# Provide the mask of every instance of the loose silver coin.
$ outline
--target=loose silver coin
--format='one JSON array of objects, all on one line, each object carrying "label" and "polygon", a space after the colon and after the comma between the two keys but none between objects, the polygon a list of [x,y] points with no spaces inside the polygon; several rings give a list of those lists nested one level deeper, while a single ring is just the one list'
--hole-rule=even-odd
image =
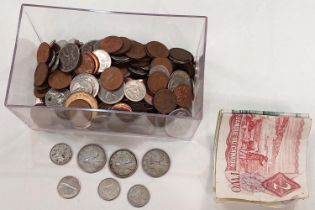
[{"label": "loose silver coin", "polygon": [[112,178],[108,178],[101,181],[98,187],[98,193],[101,198],[107,201],[109,201],[113,200],[119,196],[121,188],[120,189],[120,185],[117,180],[116,180]]},{"label": "loose silver coin", "polygon": [[170,167],[170,159],[167,153],[164,151],[160,149],[152,149],[145,154],[142,160],[142,167],[145,172],[149,175],[153,177],[160,177],[167,173]]},{"label": "loose silver coin", "polygon": [[127,98],[132,101],[136,102],[140,101],[145,98],[146,92],[146,88],[143,82],[138,80],[131,80],[127,82],[124,87],[124,93],[126,97]]},{"label": "loose silver coin", "polygon": [[155,66],[151,68],[150,67],[149,75],[155,72],[161,72],[165,74],[169,79],[170,75],[170,74],[168,70],[165,66],[161,65],[157,65]]},{"label": "loose silver coin", "polygon": [[110,56],[106,51],[98,49],[98,50],[93,51],[93,53],[98,59],[100,65],[99,66],[98,73],[104,72],[103,71],[111,66],[111,58]]},{"label": "loose silver coin", "polygon": [[81,189],[80,183],[78,179],[76,177],[70,176],[65,176],[67,177],[62,178],[58,184],[57,189],[58,192],[60,196],[66,199],[68,199],[76,197],[79,193]]},{"label": "loose silver coin", "polygon": [[66,72],[70,72],[74,70],[78,65],[80,60],[80,52],[79,48],[76,44],[70,43],[69,43],[64,46],[64,47],[60,49],[59,55],[60,63],[60,70]]},{"label": "loose silver coin", "polygon": [[55,56],[55,60],[54,63],[50,69],[51,72],[55,71],[59,66],[59,54]]},{"label": "loose silver coin", "polygon": [[120,88],[114,91],[109,91],[104,88],[103,89],[101,85],[98,94],[98,96],[101,101],[107,104],[113,104],[117,103],[123,99],[124,95],[124,86],[123,84]]},{"label": "loose silver coin", "polygon": [[51,161],[57,165],[64,165],[68,163],[72,158],[73,152],[72,154],[72,150],[70,146],[64,143],[60,143],[53,146],[50,152],[50,157]]},{"label": "loose silver coin", "polygon": [[85,146],[79,151],[77,158],[77,161],[80,168],[84,171],[90,173],[94,173],[99,171],[105,166],[107,158],[106,159],[106,155],[104,149],[98,145],[94,144],[90,144]]},{"label": "loose silver coin", "polygon": [[99,89],[99,85],[98,81],[93,75],[86,73],[82,73],[74,77],[70,85],[70,92],[81,91],[87,92],[94,96],[95,97],[98,93]]},{"label": "loose silver coin", "polygon": [[170,79],[168,85],[168,89],[172,91],[178,86],[178,85],[183,84],[187,85],[192,86],[192,82],[190,77],[187,72],[180,70],[176,70],[171,74]]},{"label": "loose silver coin", "polygon": [[167,118],[165,122],[165,130],[168,135],[174,137],[179,138],[183,138],[188,137],[193,134],[191,133],[189,128],[191,127],[191,120],[190,118],[192,115],[190,111],[184,108],[174,109],[170,114],[169,112],[169,116],[175,116],[175,118]]},{"label": "loose silver coin", "polygon": [[150,200],[150,193],[149,191],[145,186],[141,185],[133,185],[129,190],[127,196],[127,198],[129,202],[132,206],[140,208],[141,207],[145,206]]},{"label": "loose silver coin", "polygon": [[120,64],[129,62],[131,59],[129,57],[125,56],[116,56],[112,55],[111,57],[113,61]]},{"label": "loose silver coin", "polygon": [[51,54],[53,54],[49,56],[51,56],[51,59],[48,64],[48,67],[50,70],[55,62],[57,56],[55,51],[53,50],[51,50]]},{"label": "loose silver coin", "polygon": [[94,46],[97,41],[96,40],[92,40],[86,43],[81,46],[81,50],[82,54],[90,52],[93,52],[94,50]]},{"label": "loose silver coin", "polygon": [[52,89],[51,89],[46,93],[45,98],[45,103],[47,107],[63,107],[63,103],[70,93],[71,92],[67,89],[64,89],[59,91]]},{"label": "loose silver coin", "polygon": [[138,166],[136,156],[130,151],[126,149],[120,149],[113,153],[111,157],[110,156],[109,165],[110,169],[114,175],[115,175],[120,178],[125,178],[129,177],[134,174],[137,169]]}]

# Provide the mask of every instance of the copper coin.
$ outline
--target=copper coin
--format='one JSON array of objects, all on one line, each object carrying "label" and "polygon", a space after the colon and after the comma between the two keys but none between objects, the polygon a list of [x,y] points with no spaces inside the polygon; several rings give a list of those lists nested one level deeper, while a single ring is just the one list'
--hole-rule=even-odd
[{"label": "copper coin", "polygon": [[84,54],[82,55],[81,56],[81,62],[77,69],[75,69],[75,72],[76,74],[85,73],[93,74],[95,71],[95,62],[91,56],[90,54]]},{"label": "copper coin", "polygon": [[72,80],[72,75],[59,70],[56,70],[49,75],[48,79],[48,83],[51,88],[58,90],[65,88],[69,86]]},{"label": "copper coin", "polygon": [[94,62],[95,68],[93,74],[96,74],[98,71],[100,65],[99,61],[97,57],[94,53],[89,52],[89,53],[86,54],[90,55]]},{"label": "copper coin", "polygon": [[[98,105],[96,100],[91,94],[84,92],[80,91],[82,92],[76,92],[72,93],[65,99],[64,103],[64,107],[68,108],[73,102],[78,100],[82,100],[88,103],[89,104],[89,108],[96,109],[98,108]],[[81,104],[82,106],[82,103]]]},{"label": "copper coin", "polygon": [[181,63],[185,63],[192,62],[193,60],[193,55],[188,51],[184,49],[180,48],[172,48],[172,50],[171,48],[169,52],[170,56],[170,60],[171,59],[175,62]]},{"label": "copper coin", "polygon": [[133,42],[132,40],[130,49],[126,54],[129,58],[136,59],[140,59],[145,57],[146,55],[146,53],[144,45],[138,42],[134,41]]},{"label": "copper coin", "polygon": [[151,65],[151,68],[158,65],[162,65],[162,66],[166,67],[170,74],[173,72],[173,67],[171,62],[168,58],[164,58],[158,57],[160,58],[154,58],[152,61],[150,67]]},{"label": "copper coin", "polygon": [[119,68],[122,73],[125,79],[126,78],[130,75],[130,74],[127,67],[126,66],[123,66],[119,67]]},{"label": "copper coin", "polygon": [[128,50],[129,52],[129,50],[131,46],[131,42],[128,38],[124,37],[120,37],[120,38],[123,42],[123,44],[121,48],[116,52],[113,54],[118,55],[125,54]]},{"label": "copper coin", "polygon": [[166,89],[161,89],[163,90],[159,90],[155,95],[153,99],[153,104],[156,109],[161,113],[163,114],[167,114],[174,110],[176,107],[176,99],[174,95],[170,90]]},{"label": "copper coin", "polygon": [[37,62],[40,63],[46,63],[48,60],[50,56],[50,45],[48,43],[44,42],[42,42],[39,47],[37,51]]},{"label": "copper coin", "polygon": [[166,89],[168,84],[169,79],[168,78],[164,73],[160,72],[155,72],[149,75],[147,83],[148,87],[153,94],[154,94],[161,89]]},{"label": "copper coin", "polygon": [[[81,99],[79,99],[72,101],[68,106],[68,108],[80,108],[87,109],[91,108],[90,104],[86,101]],[[83,117],[86,119],[80,119],[83,120],[91,120],[92,118],[92,112],[86,111],[84,111],[83,113]],[[67,112],[67,113],[70,118],[74,118],[77,113],[76,111],[71,111]]]},{"label": "copper coin", "polygon": [[120,37],[114,36],[108,36],[100,41],[100,49],[102,49],[109,53],[114,53],[121,49],[123,45],[123,41]]},{"label": "copper coin", "polygon": [[111,110],[123,111],[132,112],[132,108],[127,104],[125,103],[119,103],[115,104],[115,105],[111,107]]},{"label": "copper coin", "polygon": [[124,77],[120,69],[116,67],[111,67],[102,72],[102,73],[100,77],[100,83],[104,89],[111,91],[118,89],[123,84],[124,78]]},{"label": "copper coin", "polygon": [[176,86],[174,90],[174,93],[176,100],[177,105],[184,108],[190,109],[192,105],[193,96],[192,92],[192,88],[190,86],[183,84]]},{"label": "copper coin", "polygon": [[161,57],[167,58],[169,54],[169,51],[167,47],[163,44],[157,41],[152,41],[146,44],[146,49],[149,56],[154,58]]},{"label": "copper coin", "polygon": [[36,68],[34,76],[35,86],[42,86],[46,81],[48,77],[48,68],[46,64],[45,63],[42,63],[38,64],[37,68]]}]

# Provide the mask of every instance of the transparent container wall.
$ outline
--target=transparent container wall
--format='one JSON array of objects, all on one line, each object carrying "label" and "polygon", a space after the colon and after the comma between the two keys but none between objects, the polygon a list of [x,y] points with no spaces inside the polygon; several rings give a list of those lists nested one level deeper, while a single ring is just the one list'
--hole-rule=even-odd
[{"label": "transparent container wall", "polygon": [[[61,8],[32,5],[22,5],[16,44],[8,86],[5,105],[31,128],[39,130],[81,132],[109,133],[124,134],[128,135],[132,134],[183,139],[190,139],[195,132],[202,118],[203,102],[203,86],[207,20],[206,17],[165,15],[123,13],[99,11],[93,11],[81,9]],[[125,36],[143,43],[155,40],[162,42],[169,48],[180,47],[192,52],[195,58],[197,69],[194,81],[194,99],[192,112],[193,118],[183,118],[157,114],[139,113],[126,113],[114,111],[94,110],[82,110],[74,109],[76,114],[95,116],[89,126],[85,128],[60,115],[60,114],[70,109],[62,109],[34,106],[35,100],[33,93],[34,71],[37,65],[36,56],[38,45],[44,41],[49,43],[53,40],[69,40],[74,38],[84,42],[95,39],[100,39],[110,35]]]}]

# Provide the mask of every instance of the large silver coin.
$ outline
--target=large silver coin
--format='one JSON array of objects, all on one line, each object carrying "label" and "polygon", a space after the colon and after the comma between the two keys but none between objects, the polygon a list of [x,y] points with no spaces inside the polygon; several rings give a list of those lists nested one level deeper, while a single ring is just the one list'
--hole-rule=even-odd
[{"label": "large silver coin", "polygon": [[68,163],[72,158],[73,153],[71,147],[68,145],[64,143],[60,143],[55,145],[54,145],[50,152],[50,157],[51,161],[57,165],[64,165]]},{"label": "large silver coin", "polygon": [[145,172],[149,175],[153,177],[160,177],[167,173],[170,167],[170,159],[167,153],[164,151],[160,149],[152,149],[145,154],[142,160],[142,167]]},{"label": "large silver coin", "polygon": [[109,165],[110,169],[114,175],[115,175],[120,178],[125,178],[129,177],[134,174],[137,169],[138,166],[136,156],[130,151],[126,149],[120,149],[113,153],[111,157],[110,156]]},{"label": "large silver coin", "polygon": [[94,50],[94,46],[97,41],[96,40],[92,40],[86,43],[81,46],[81,50],[82,54],[90,52],[93,52]]},{"label": "large silver coin", "polygon": [[192,86],[192,82],[190,77],[187,72],[180,70],[176,70],[171,74],[170,79],[168,85],[168,89],[172,91],[178,86],[178,85],[183,84],[187,85]]},{"label": "large silver coin", "polygon": [[180,108],[175,110],[168,114],[171,116],[175,116],[175,119],[174,117],[170,118],[167,118],[165,124],[165,130],[168,135],[173,137],[180,138],[189,137],[191,134],[190,130],[191,124],[191,120],[190,118],[192,115],[190,111],[184,108]]},{"label": "large silver coin", "polygon": [[46,93],[45,98],[45,103],[47,107],[63,107],[63,103],[70,93],[71,92],[67,89],[59,90],[59,91],[52,89],[51,89]]},{"label": "large silver coin", "polygon": [[106,159],[106,155],[104,149],[98,145],[94,144],[90,144],[85,146],[79,151],[77,158],[77,161],[80,168],[84,171],[90,173],[94,173],[99,171],[105,166],[107,158]]},{"label": "large silver coin", "polygon": [[124,95],[124,86],[123,84],[120,88],[114,91],[109,91],[101,87],[100,85],[100,89],[98,93],[98,96],[101,101],[107,104],[113,104],[117,103],[123,99]]},{"label": "large silver coin", "polygon": [[70,72],[74,70],[78,65],[80,60],[80,52],[79,48],[76,44],[70,43],[69,43],[64,46],[64,47],[60,49],[59,55],[60,63],[60,70],[66,72]]},{"label": "large silver coin", "polygon": [[119,184],[118,181],[112,178],[108,178],[101,181],[98,187],[98,193],[101,198],[107,201],[109,201],[113,200],[118,197],[120,193],[120,189],[121,189]]},{"label": "large silver coin", "polygon": [[103,71],[111,66],[111,58],[109,54],[105,51],[100,49],[93,51],[93,53],[98,59],[100,65],[99,66],[98,73],[104,72]]},{"label": "large silver coin", "polygon": [[141,185],[133,185],[129,190],[127,196],[127,198],[130,204],[135,207],[142,207],[146,205],[149,202],[150,198],[150,193],[148,189],[145,186]]},{"label": "large silver coin", "polygon": [[124,87],[124,93],[126,97],[127,98],[132,101],[137,102],[141,101],[145,97],[146,93],[146,88],[143,82],[139,80],[131,80],[127,82]]},{"label": "large silver coin", "polygon": [[[98,81],[93,75],[86,73],[82,73],[74,77],[70,85],[70,92],[81,91],[87,92],[94,96],[95,97],[98,93],[99,89],[99,85]],[[86,84],[88,83],[89,85]]]},{"label": "large silver coin", "polygon": [[74,197],[78,195],[81,189],[80,183],[78,179],[72,176],[67,176],[63,178],[62,178],[58,184],[57,189],[58,192],[60,196],[66,199],[74,198]]},{"label": "large silver coin", "polygon": [[151,68],[150,67],[149,75],[155,72],[160,72],[164,73],[167,77],[170,77],[170,74],[168,70],[165,66],[161,65],[157,65],[155,66]]}]

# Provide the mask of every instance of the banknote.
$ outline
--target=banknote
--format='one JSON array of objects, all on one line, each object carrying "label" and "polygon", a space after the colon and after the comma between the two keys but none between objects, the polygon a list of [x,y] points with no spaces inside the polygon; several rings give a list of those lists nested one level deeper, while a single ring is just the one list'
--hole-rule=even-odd
[{"label": "banknote", "polygon": [[271,112],[245,111],[221,111],[219,115],[215,139],[216,139],[215,150],[215,174],[214,183],[217,199],[224,199],[244,200],[252,202],[267,202],[272,203],[304,198],[308,197],[307,177],[306,173],[307,141],[310,132],[312,120],[306,114],[302,114]]}]

